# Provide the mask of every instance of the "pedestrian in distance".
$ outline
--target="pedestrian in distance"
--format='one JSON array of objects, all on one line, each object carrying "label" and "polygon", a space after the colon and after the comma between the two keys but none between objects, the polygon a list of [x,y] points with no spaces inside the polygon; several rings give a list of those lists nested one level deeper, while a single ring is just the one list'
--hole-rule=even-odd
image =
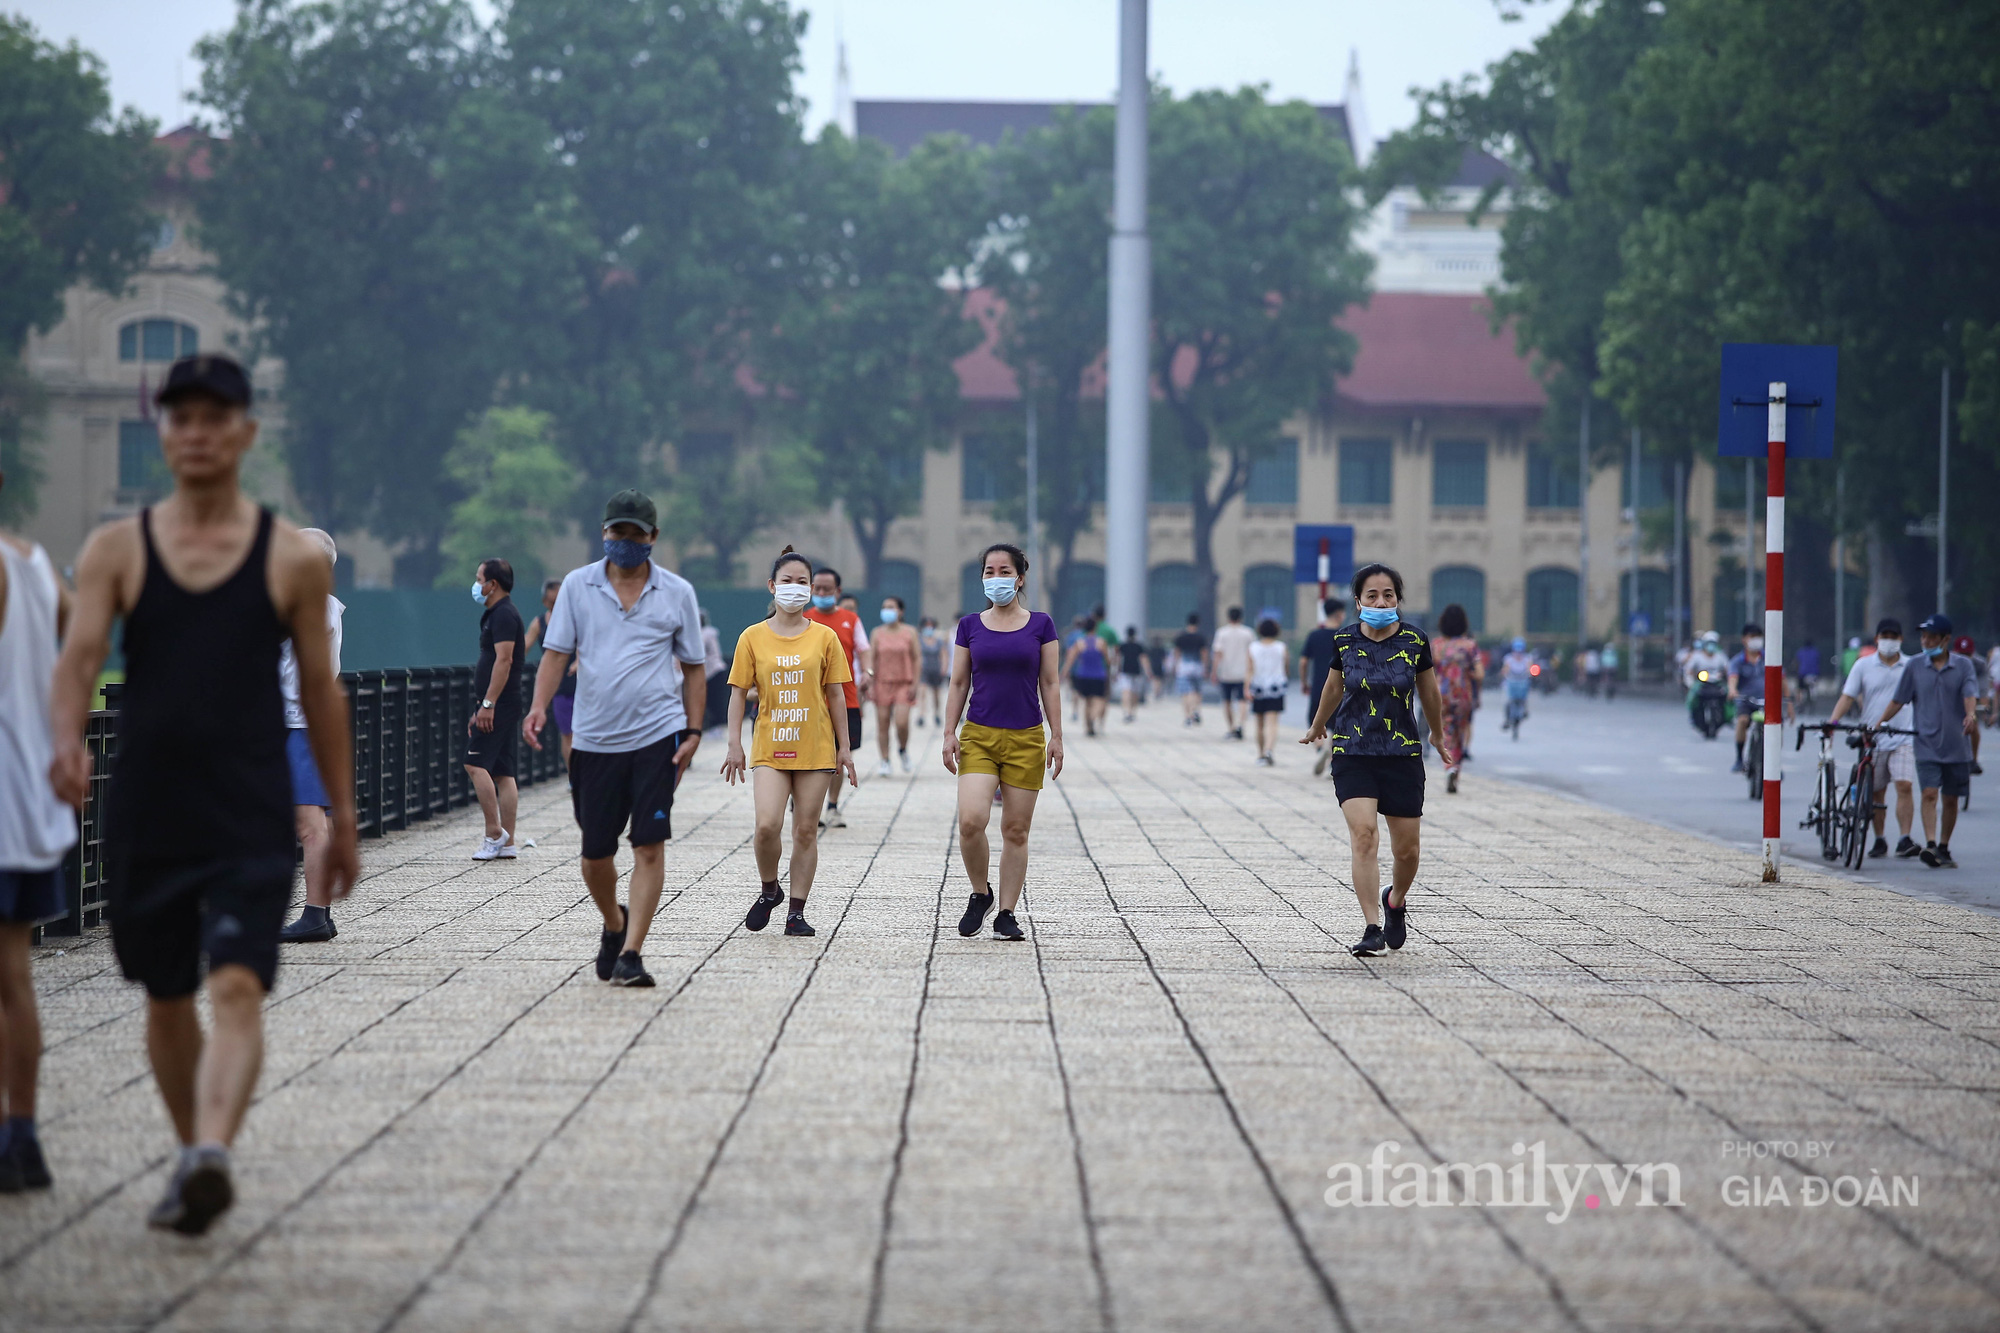
[{"label": "pedestrian in distance", "polygon": [[873,668],[872,696],[876,712],[880,763],[877,776],[891,777],[890,742],[893,729],[902,772],[908,774],[913,768],[908,752],[911,708],[916,699],[917,682],[922,663],[921,641],[915,629],[904,621],[905,606],[900,596],[885,596],[880,608],[878,629],[869,641],[870,662]]},{"label": "pedestrian in distance", "polygon": [[1118,647],[1120,661],[1119,684],[1124,723],[1136,722],[1136,706],[1140,698],[1150,694],[1157,687],[1157,679],[1146,644],[1137,626],[1130,626]]},{"label": "pedestrian in distance", "polygon": [[472,683],[478,703],[467,725],[468,743],[463,765],[484,819],[484,836],[472,859],[479,861],[516,858],[518,851],[514,838],[518,807],[518,739],[521,720],[520,684],[526,661],[525,625],[510,596],[515,577],[508,561],[496,557],[480,562],[470,593],[484,609],[480,618],[479,653]]},{"label": "pedestrian in distance", "polygon": [[699,613],[705,653],[704,670],[707,684],[705,694],[707,706],[700,727],[704,731],[724,725],[727,703],[727,676],[730,664],[724,658],[718,629],[711,624],[707,611],[703,608]]},{"label": "pedestrian in distance", "polygon": [[[1306,714],[1309,719],[1316,714],[1320,694],[1327,678],[1334,653],[1335,633],[1344,621],[1345,605],[1339,598],[1329,597],[1319,605],[1319,623],[1306,636],[1299,653],[1299,677],[1301,689],[1307,696]],[[1315,745],[1314,777],[1326,772],[1330,751],[1323,740]]]},{"label": "pedestrian in distance", "polygon": [[[1419,867],[1425,775],[1422,744],[1417,735],[1413,706],[1420,701],[1433,736],[1444,735],[1441,699],[1430,644],[1423,632],[1399,617],[1404,585],[1399,572],[1373,562],[1356,571],[1352,589],[1359,622],[1337,632],[1333,667],[1302,745],[1329,738],[1336,795],[1350,838],[1352,883],[1366,921],[1365,933],[1351,951],[1358,956],[1373,956],[1405,944],[1408,894]],[[1391,887],[1379,891],[1378,815],[1387,823],[1393,864]],[[1448,765],[1456,762],[1456,753],[1441,754]]]},{"label": "pedestrian in distance", "polygon": [[1096,623],[1086,618],[1082,630],[1070,647],[1064,669],[1081,703],[1082,718],[1087,736],[1097,737],[1107,712],[1110,668],[1104,640],[1098,635]]},{"label": "pedestrian in distance", "polygon": [[0,531],[0,794],[0,974],[0,1195],[50,1187],[53,1179],[40,1145],[36,1123],[38,1076],[42,1039],[29,949],[32,929],[67,915],[63,858],[77,840],[77,819],[57,796],[49,778],[54,749],[50,723],[50,689],[60,641],[72,611],[69,596],[43,547]]},{"label": "pedestrian in distance", "polygon": [[1801,710],[1809,713],[1813,707],[1815,690],[1818,684],[1822,668],[1822,655],[1812,638],[1808,637],[1793,655]]},{"label": "pedestrian in distance", "polygon": [[[306,730],[331,806],[325,877],[332,902],[346,897],[359,871],[347,702],[332,670],[325,614],[333,577],[322,549],[241,492],[240,468],[257,435],[249,376],[227,356],[202,354],[175,361],[155,399],[161,410],[160,444],[174,487],[164,501],[94,531],[78,560],[76,610],[54,679],[52,779],[58,796],[81,809],[93,767],[83,732],[114,622],[122,617],[126,676],[103,826],[112,946],[124,975],[146,988],[146,1047],[181,1150],[148,1224],[188,1234],[203,1234],[235,1200],[230,1149],[242,1125],[263,1059],[261,1007],[276,978],[280,933],[290,899],[296,844],[279,661],[286,637],[294,644]],[[194,997],[205,988],[213,1021],[205,1038]]]},{"label": "pedestrian in distance", "polygon": [[[569,766],[572,747],[573,719],[578,664],[573,657],[561,678],[550,704],[550,720],[559,734],[561,752],[566,773]],[[542,592],[543,611],[528,624],[524,640],[526,647],[532,651],[540,644],[559,596],[563,580],[559,578],[545,579]]]},{"label": "pedestrian in distance", "polygon": [[[1880,725],[1894,699],[1908,665],[1901,622],[1893,618],[1885,618],[1877,624],[1874,653],[1857,658],[1832,709],[1830,720],[1836,722],[1857,709],[1862,725]],[[1878,859],[1890,851],[1885,837],[1888,787],[1893,783],[1896,799],[1896,818],[1902,834],[1894,852],[1898,858],[1917,857],[1923,850],[1911,837],[1915,805],[1913,786],[1917,775],[1911,737],[1898,731],[1883,734],[1877,740],[1874,763],[1877,767],[1873,820],[1876,838],[1869,855]]]},{"label": "pedestrian in distance", "polygon": [[1246,652],[1249,660],[1248,683],[1251,709],[1256,723],[1259,767],[1271,767],[1275,765],[1274,750],[1290,680],[1288,669],[1289,654],[1281,638],[1282,628],[1277,620],[1267,617],[1259,621],[1256,639]]},{"label": "pedestrian in distance", "polygon": [[[662,894],[674,794],[701,741],[707,679],[697,597],[691,584],[650,559],[658,535],[657,508],[644,493],[629,488],[610,497],[601,527],[604,558],[566,574],[543,638],[544,649],[522,735],[537,750],[560,682],[574,659],[578,664],[571,767],[572,811],[581,832],[581,876],[602,920],[596,967],[598,978],[620,986],[651,987],[642,952]],[[631,842],[633,860],[627,905],[618,903],[616,856],[621,831]]]},{"label": "pedestrian in distance", "polygon": [[1440,638],[1431,645],[1440,693],[1443,722],[1442,732],[1433,732],[1432,739],[1441,757],[1447,754],[1453,757],[1446,761],[1447,793],[1456,793],[1474,706],[1474,687],[1483,680],[1484,668],[1476,641],[1469,636],[1469,617],[1461,604],[1452,603],[1440,613],[1438,623]]},{"label": "pedestrian in distance", "polygon": [[922,728],[927,711],[934,725],[941,726],[943,692],[946,681],[944,656],[949,649],[949,643],[934,617],[924,616],[919,633],[923,694],[919,697],[915,710],[915,724]]},{"label": "pedestrian in distance", "polygon": [[[982,586],[989,603],[987,610],[961,618],[957,628],[943,742],[944,766],[957,777],[960,851],[972,890],[957,929],[963,937],[975,935],[998,902],[992,930],[998,939],[1025,939],[1014,913],[1025,884],[1032,816],[1045,776],[1059,777],[1063,764],[1058,633],[1051,617],[1021,604],[1029,562],[1020,548],[1004,543],[991,546],[981,556]],[[996,795],[1002,808],[1000,878],[997,893],[990,877],[988,827]]]},{"label": "pedestrian in distance", "polygon": [[[801,614],[812,598],[813,567],[788,544],[774,561],[769,582],[774,604],[768,619],[745,630],[739,638],[728,680],[731,689],[727,723],[728,751],[720,772],[730,785],[747,778],[752,787],[755,822],[753,844],[762,887],[744,919],[748,931],[763,931],[779,904],[789,900],[784,934],[809,937],[817,933],[804,917],[816,870],[820,807],[844,774],[850,783],[857,782],[846,726],[844,685],[849,676],[845,651],[833,631]],[[793,817],[789,896],[781,889],[778,878],[784,815],[789,804]],[[751,750],[746,759],[741,740],[748,690],[759,690],[759,704]]]},{"label": "pedestrian in distance", "polygon": [[[846,723],[850,751],[860,751],[863,732],[862,698],[872,676],[869,637],[857,614],[855,598],[843,597],[841,577],[835,568],[822,566],[814,571],[811,604],[804,616],[833,631],[840,642],[848,662],[850,679],[843,687],[847,710]],[[843,828],[847,825],[838,804],[838,787],[830,793],[822,819],[825,828]]]},{"label": "pedestrian in distance", "polygon": [[1243,623],[1243,609],[1238,606],[1227,609],[1227,622],[1217,630],[1209,647],[1208,668],[1209,677],[1218,687],[1222,699],[1227,739],[1243,740],[1243,718],[1237,708],[1244,703],[1249,663],[1248,650],[1256,635]]},{"label": "pedestrian in distance", "polygon": [[1200,619],[1198,613],[1189,613],[1185,628],[1173,641],[1175,659],[1174,674],[1176,690],[1182,702],[1184,726],[1197,726],[1202,722],[1200,708],[1204,680],[1208,673],[1209,652],[1207,639],[1200,633]]},{"label": "pedestrian in distance", "polygon": [[[1734,726],[1736,757],[1731,773],[1745,772],[1744,749],[1753,714],[1765,708],[1765,674],[1762,656],[1764,640],[1762,627],[1754,623],[1745,623],[1742,633],[1742,651],[1729,661],[1728,688],[1736,710]],[[1787,679],[1784,683],[1785,698],[1780,701],[1781,721],[1792,721],[1791,682]]]},{"label": "pedestrian in distance", "polygon": [[[332,917],[326,863],[330,827],[327,814],[332,804],[313,759],[304,711],[300,702],[299,675],[292,642],[288,638],[281,649],[280,681],[287,731],[287,759],[292,781],[295,831],[300,848],[305,897],[300,916],[280,932],[282,943],[330,942],[338,932]],[[344,603],[329,593],[326,602],[327,631],[331,654],[330,671],[339,678]],[[322,549],[330,568],[337,563],[337,548],[331,535],[318,528],[306,528],[301,533]]]},{"label": "pedestrian in distance", "polygon": [[[1990,711],[1992,699],[1991,682],[1983,668],[1984,664],[1978,659],[1974,642],[1970,636],[1961,635],[1952,641],[1951,650],[1954,659],[1965,661],[1972,669],[1977,691],[1975,714],[1982,720]],[[1969,772],[1973,776],[1983,775],[1983,770],[1979,761],[1981,727],[1975,726],[1970,736],[1971,759]]]},{"label": "pedestrian in distance", "polygon": [[1959,801],[1970,797],[1971,738],[1978,730],[1976,673],[1971,662],[1949,653],[1953,624],[1944,614],[1933,614],[1917,626],[1924,657],[1908,665],[1881,720],[1886,726],[1907,704],[1913,712],[1915,762],[1921,794],[1921,817],[1927,841],[1919,856],[1927,867],[1956,869],[1949,845],[1956,821]]}]

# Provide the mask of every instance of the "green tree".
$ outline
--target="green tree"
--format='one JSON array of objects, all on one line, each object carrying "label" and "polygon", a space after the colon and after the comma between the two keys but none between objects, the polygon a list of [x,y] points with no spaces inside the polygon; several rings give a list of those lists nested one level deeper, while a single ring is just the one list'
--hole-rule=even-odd
[{"label": "green tree", "polygon": [[1252,464],[1274,449],[1282,423],[1332,391],[1336,377],[1352,367],[1354,339],[1334,322],[1348,306],[1365,298],[1370,261],[1351,241],[1359,211],[1347,193],[1355,178],[1349,151],[1314,109],[1302,103],[1269,104],[1259,88],[1232,93],[1201,92],[1184,99],[1156,95],[1152,113],[1150,227],[1154,257],[1152,366],[1162,406],[1156,409],[1152,468],[1164,479],[1184,484],[1191,507],[1198,606],[1206,624],[1215,624],[1217,590],[1212,533],[1224,510],[1245,489]]},{"label": "green tree", "polygon": [[662,510],[662,532],[682,542],[707,545],[707,554],[683,558],[683,575],[700,584],[736,585],[740,576],[737,559],[742,548],[757,532],[811,507],[818,495],[817,458],[808,444],[782,436],[759,447],[738,447],[733,437],[718,432],[686,435],[676,446],[671,489]]},{"label": "green tree", "polygon": [[63,292],[79,280],[116,294],[150,254],[154,222],[147,208],[147,191],[160,164],[152,145],[154,125],[129,109],[114,119],[103,64],[76,46],[57,47],[41,39],[25,20],[0,14],[0,361],[11,368],[0,375],[0,468],[9,478],[0,495],[0,522],[12,522],[34,511],[40,469],[34,447],[44,396],[15,368],[29,331],[51,327],[61,316]]},{"label": "green tree", "polygon": [[444,464],[466,498],[452,506],[441,546],[444,562],[434,581],[441,589],[459,585],[483,558],[506,558],[516,569],[517,587],[532,588],[541,580],[543,544],[574,533],[571,513],[576,483],[574,469],[554,447],[552,421],[546,414],[520,407],[489,408],[475,423],[461,431]]},{"label": "green tree", "polygon": [[889,527],[921,504],[924,456],[948,446],[959,403],[959,384],[952,362],[978,345],[979,327],[965,316],[965,293],[952,278],[970,268],[982,228],[985,198],[973,156],[958,139],[933,138],[898,160],[877,140],[851,140],[830,127],[799,157],[782,268],[790,284],[788,307],[764,345],[758,364],[778,389],[770,399],[818,457],[819,498],[841,503],[862,552],[867,585],[877,583]]}]

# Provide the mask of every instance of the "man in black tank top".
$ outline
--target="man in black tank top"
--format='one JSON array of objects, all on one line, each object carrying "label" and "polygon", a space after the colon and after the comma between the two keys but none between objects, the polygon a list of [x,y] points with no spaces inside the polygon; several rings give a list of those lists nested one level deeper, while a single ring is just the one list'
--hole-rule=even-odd
[{"label": "man in black tank top", "polygon": [[[240,492],[239,466],[257,433],[247,374],[230,358],[207,354],[176,361],[159,393],[162,450],[175,485],[158,506],[94,531],[78,560],[76,609],[51,693],[56,751],[51,776],[59,795],[80,807],[92,769],[82,733],[114,620],[123,617],[127,676],[104,826],[112,940],[124,974],[148,990],[147,1042],[157,1081],[183,1148],[165,1196],[148,1219],[152,1225],[200,1235],[234,1200],[228,1153],[252,1095],[262,1060],[261,1005],[277,974],[278,939],[292,886],[295,846],[278,663],[284,640],[294,643],[313,756],[332,802],[327,874],[333,899],[346,897],[359,870],[346,702],[332,670],[324,610],[332,576],[323,551]],[[194,1004],[205,958],[214,1023],[205,1043]]]}]

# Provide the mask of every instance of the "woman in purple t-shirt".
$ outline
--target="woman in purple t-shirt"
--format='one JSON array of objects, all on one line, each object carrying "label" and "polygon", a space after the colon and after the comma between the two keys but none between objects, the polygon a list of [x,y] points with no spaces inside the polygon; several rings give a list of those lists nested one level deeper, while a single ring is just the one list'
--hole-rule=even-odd
[{"label": "woman in purple t-shirt", "polygon": [[1003,842],[994,936],[1015,941],[1025,938],[1013,912],[1024,887],[1031,820],[1045,771],[1059,777],[1063,760],[1059,682],[1060,649],[1055,624],[1045,612],[1030,611],[1020,602],[1029,561],[1019,547],[996,543],[984,552],[981,577],[990,608],[961,619],[957,629],[947,698],[943,758],[947,769],[957,775],[961,854],[973,889],[958,928],[962,937],[976,934],[996,901],[989,875],[988,824],[996,790],[1001,797]]}]

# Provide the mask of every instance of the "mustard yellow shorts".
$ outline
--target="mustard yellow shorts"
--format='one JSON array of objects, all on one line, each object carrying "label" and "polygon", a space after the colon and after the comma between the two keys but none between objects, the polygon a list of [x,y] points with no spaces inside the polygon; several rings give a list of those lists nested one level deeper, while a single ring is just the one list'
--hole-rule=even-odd
[{"label": "mustard yellow shorts", "polygon": [[966,722],[959,733],[960,751],[959,774],[987,774],[997,776],[1004,785],[1026,790],[1039,790],[1043,787],[1046,762],[1045,730],[1040,726],[1023,729],[999,729]]}]

